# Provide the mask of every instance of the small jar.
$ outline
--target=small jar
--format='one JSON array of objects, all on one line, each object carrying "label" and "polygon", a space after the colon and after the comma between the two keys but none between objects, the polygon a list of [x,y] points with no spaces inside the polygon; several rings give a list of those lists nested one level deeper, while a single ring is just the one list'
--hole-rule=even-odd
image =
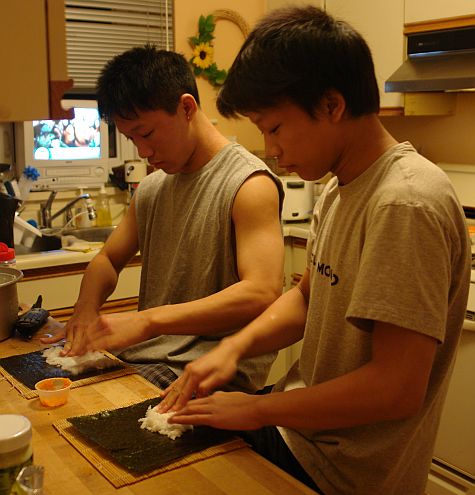
[{"label": "small jar", "polygon": [[33,460],[33,455],[31,442],[32,436],[32,430],[30,421],[24,416],[12,414],[0,415],[0,495],[9,495],[16,478],[20,471],[24,466],[31,465]]},{"label": "small jar", "polygon": [[15,252],[13,248],[8,247],[8,245],[2,242],[0,242],[0,266],[5,266],[14,267],[16,263]]}]

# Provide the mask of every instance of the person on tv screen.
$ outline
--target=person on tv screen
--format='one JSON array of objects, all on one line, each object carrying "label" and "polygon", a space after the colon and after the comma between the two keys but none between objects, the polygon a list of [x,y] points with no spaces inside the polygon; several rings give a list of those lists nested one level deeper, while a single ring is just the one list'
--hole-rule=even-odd
[{"label": "person on tv screen", "polygon": [[[208,119],[201,108],[196,83],[190,66],[182,55],[148,46],[131,49],[114,58],[105,66],[97,85],[98,106],[103,119],[115,123],[120,132],[133,141],[141,158],[145,159],[157,169],[141,182],[124,217],[85,272],[74,313],[60,336],[42,342],[54,342],[66,336],[65,353],[72,356],[94,349],[113,349],[121,359],[136,366],[140,374],[164,389],[181,374],[186,364],[216,346],[222,338],[235,332],[256,317],[281,294],[283,285],[283,240],[280,221],[283,193],[282,183],[261,160],[241,146],[226,139]],[[138,312],[99,315],[101,306],[115,289],[120,272],[139,249],[141,254],[142,264]],[[276,353],[269,354],[243,361],[230,388],[253,392],[263,386]]]},{"label": "person on tv screen", "polygon": [[[370,50],[358,31],[314,7],[291,8],[270,12],[250,33],[232,66],[218,98],[218,108],[223,116],[246,115],[264,135],[267,154],[278,157],[279,165],[307,180],[317,180],[329,172],[333,175],[315,206],[307,250],[307,269],[299,285],[284,294],[248,326],[224,340],[208,354],[186,366],[183,374],[166,392],[158,411],[174,411],[170,423],[204,425],[233,430],[245,438],[257,451],[317,491],[326,495],[423,495],[439,421],[463,323],[469,287],[471,251],[464,214],[446,174],[405,142],[397,142],[379,121],[379,94]],[[302,340],[300,357],[270,393],[211,392],[232,378],[240,361],[279,349]]]}]

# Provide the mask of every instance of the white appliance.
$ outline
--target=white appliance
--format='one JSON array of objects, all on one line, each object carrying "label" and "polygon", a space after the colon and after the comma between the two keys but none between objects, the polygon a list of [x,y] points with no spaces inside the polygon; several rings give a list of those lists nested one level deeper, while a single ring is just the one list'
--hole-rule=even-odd
[{"label": "white appliance", "polygon": [[125,181],[128,185],[128,189],[131,197],[137,188],[141,180],[146,177],[147,173],[147,164],[140,160],[125,160],[124,167]]},{"label": "white appliance", "polygon": [[[475,495],[475,387],[474,383],[475,371],[475,271],[472,266],[470,290],[465,321],[456,359],[441,419],[426,490],[427,495]],[[475,206],[475,165],[439,164],[452,181],[460,201],[464,207],[471,208]]]},{"label": "white appliance", "polygon": [[147,174],[147,164],[140,160],[126,160],[124,164],[125,170],[125,182],[130,184],[131,183],[138,184]]},{"label": "white appliance", "polygon": [[284,199],[282,215],[282,221],[286,222],[297,221],[304,221],[310,218],[313,210],[314,202],[314,181],[306,181],[297,176],[280,176],[283,186],[285,195]]}]

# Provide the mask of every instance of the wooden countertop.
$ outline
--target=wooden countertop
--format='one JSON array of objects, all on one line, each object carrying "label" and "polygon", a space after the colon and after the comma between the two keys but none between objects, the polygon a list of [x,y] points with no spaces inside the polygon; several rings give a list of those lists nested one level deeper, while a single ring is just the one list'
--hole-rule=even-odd
[{"label": "wooden countertop", "polygon": [[20,254],[16,256],[16,267],[21,270],[35,269],[39,268],[61,266],[80,263],[86,264],[97,254],[99,250],[93,250],[86,252],[78,252],[59,249],[61,250],[46,251],[28,254]]},{"label": "wooden countertop", "polygon": [[[104,477],[72,446],[57,431],[52,425],[56,421],[81,414],[92,413],[102,409],[121,406],[128,401],[139,401],[148,397],[157,388],[138,375],[128,375],[122,377],[72,389],[68,403],[58,408],[44,408],[37,399],[26,400],[5,380],[0,380],[0,414],[21,414],[29,418],[33,427],[33,441],[34,463],[45,467],[44,494],[93,495],[123,494],[146,495],[153,493],[161,495],[221,495],[226,494],[265,495],[278,494],[287,495],[314,494],[314,492],[248,448],[244,448],[230,452],[161,474],[143,481],[117,489]],[[30,343],[13,338],[0,342],[0,357],[36,351],[43,347],[36,336]],[[44,330],[54,332],[60,325],[51,319]]]}]

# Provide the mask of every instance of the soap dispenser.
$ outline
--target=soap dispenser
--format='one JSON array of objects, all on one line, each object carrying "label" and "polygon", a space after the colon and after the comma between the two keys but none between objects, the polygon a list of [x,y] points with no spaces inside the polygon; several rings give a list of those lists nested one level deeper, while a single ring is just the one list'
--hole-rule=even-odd
[{"label": "soap dispenser", "polygon": [[[96,217],[90,215],[90,210],[93,205],[92,200],[89,198],[85,199],[85,204],[81,204],[81,206],[76,209],[76,215],[74,216],[76,228],[87,228],[95,226],[94,219]],[[85,194],[83,188],[79,188],[79,195],[82,196]]]},{"label": "soap dispenser", "polygon": [[96,200],[96,226],[99,227],[112,226],[112,218],[110,209],[109,200],[105,187],[105,185],[102,185],[99,193]]}]

